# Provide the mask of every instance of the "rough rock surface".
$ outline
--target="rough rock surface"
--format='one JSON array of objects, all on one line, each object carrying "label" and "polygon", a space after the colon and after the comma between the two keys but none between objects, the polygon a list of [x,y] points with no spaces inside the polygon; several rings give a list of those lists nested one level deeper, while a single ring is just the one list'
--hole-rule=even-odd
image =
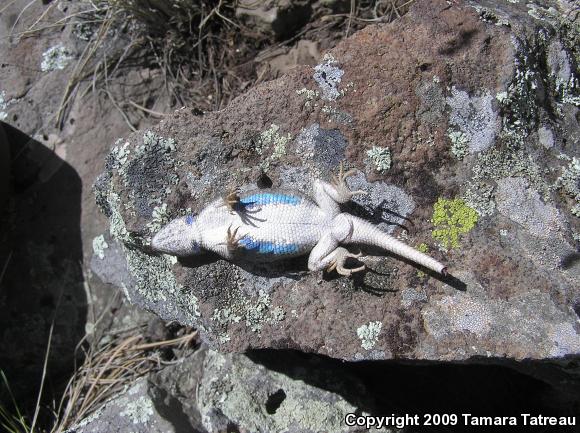
[{"label": "rough rock surface", "polygon": [[[336,376],[336,370],[312,360],[305,362],[298,359],[296,354],[288,354],[284,363],[276,356],[254,354],[255,359],[239,354],[220,354],[202,346],[199,350],[146,379],[141,379],[128,390],[85,419],[67,433],[110,432],[126,433],[137,432],[223,432],[228,431],[251,432],[316,432],[320,431],[353,432],[361,429],[347,426],[344,422],[344,416],[348,413],[365,413],[366,406],[352,396],[365,396],[366,388],[349,375]],[[274,370],[282,364],[292,365],[283,374]],[[348,393],[351,397],[347,401],[340,393]]]},{"label": "rough rock surface", "polygon": [[[555,4],[485,1],[473,3],[418,0],[409,13],[390,25],[366,27],[328,53],[317,66],[297,69],[234,100],[227,109],[197,117],[184,108],[152,129],[117,140],[95,185],[97,201],[111,222],[107,245],[115,245],[113,258],[103,249],[101,270],[113,262],[125,269],[120,282],[129,299],[165,318],[197,327],[211,347],[228,352],[259,348],[292,348],[348,360],[402,358],[411,359],[458,360],[476,357],[553,359],[580,353],[580,274],[577,247],[580,235],[579,148],[578,28],[566,20],[567,1]],[[198,210],[207,202],[240,186],[282,186],[308,191],[312,178],[329,176],[343,159],[359,171],[350,183],[371,193],[347,207],[350,212],[361,215],[449,265],[453,276],[444,280],[390,256],[366,256],[368,271],[351,279],[307,272],[305,258],[267,267],[244,268],[210,255],[183,260],[152,254],[148,247],[152,235],[171,218]]]},{"label": "rough rock surface", "polygon": [[191,431],[188,419],[183,412],[170,406],[163,391],[152,384],[147,379],[141,378],[125,392],[108,402],[98,410],[67,431],[67,433],[108,433],[112,432],[121,433],[177,433],[183,431]]}]

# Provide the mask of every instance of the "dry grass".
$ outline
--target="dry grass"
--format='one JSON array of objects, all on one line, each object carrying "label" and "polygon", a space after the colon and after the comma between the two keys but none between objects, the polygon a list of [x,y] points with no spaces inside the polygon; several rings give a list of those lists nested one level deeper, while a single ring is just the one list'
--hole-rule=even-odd
[{"label": "dry grass", "polygon": [[[406,13],[413,0],[349,0],[346,11],[317,8],[306,25],[286,41],[276,41],[273,36],[246,27],[235,15],[238,0],[83,0],[82,8],[56,20],[47,18],[51,12],[65,4],[65,0],[53,0],[26,30],[15,35],[21,37],[28,37],[48,30],[70,25],[91,36],[71,71],[56,118],[57,126],[62,127],[72,100],[93,90],[104,94],[125,119],[131,129],[136,129],[128,112],[162,117],[164,113],[152,112],[140,102],[130,101],[115,94],[108,82],[114,82],[129,69],[153,68],[161,72],[165,92],[169,95],[171,108],[189,106],[201,112],[224,108],[229,101],[263,78],[257,76],[255,58],[259,54],[262,59],[282,46],[290,46],[298,39],[320,40],[333,35],[347,36],[370,23],[390,22]],[[253,7],[260,7],[265,0],[255,0]]]},{"label": "dry grass", "polygon": [[192,345],[197,335],[197,331],[189,331],[178,337],[169,340],[149,342],[138,328],[125,333],[115,334],[107,334],[105,340],[109,341],[105,344],[93,344],[84,349],[84,362],[69,381],[61,401],[55,411],[55,416],[57,420],[50,433],[61,433],[77,424],[83,419],[100,408],[110,399],[117,396],[138,378],[158,369],[167,364],[161,355],[162,351],[168,349],[184,350]]},{"label": "dry grass", "polygon": [[9,398],[11,404],[7,408],[0,400],[0,425],[7,433],[30,433],[31,431],[26,418],[21,411],[14,397],[7,378],[2,370],[0,370],[0,378],[2,379],[0,383],[0,388]]}]

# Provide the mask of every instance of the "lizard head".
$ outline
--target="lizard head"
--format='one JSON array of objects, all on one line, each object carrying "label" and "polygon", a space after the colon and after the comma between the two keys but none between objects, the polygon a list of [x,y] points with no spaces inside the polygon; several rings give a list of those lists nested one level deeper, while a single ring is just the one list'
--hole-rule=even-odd
[{"label": "lizard head", "polygon": [[173,220],[161,229],[153,238],[151,242],[151,247],[156,251],[175,256],[188,256],[197,254],[201,251],[200,240],[200,233],[195,220],[195,216],[188,215]]}]

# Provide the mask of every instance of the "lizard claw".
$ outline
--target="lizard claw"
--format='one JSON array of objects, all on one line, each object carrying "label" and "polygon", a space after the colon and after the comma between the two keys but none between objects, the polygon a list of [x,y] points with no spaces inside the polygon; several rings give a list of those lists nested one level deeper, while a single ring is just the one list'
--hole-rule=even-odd
[{"label": "lizard claw", "polygon": [[360,252],[355,254],[348,252],[345,248],[340,247],[335,250],[335,256],[327,269],[327,272],[330,272],[336,269],[337,273],[344,276],[349,276],[357,272],[363,271],[367,267],[364,265],[354,268],[346,268],[344,265],[348,257],[357,259],[364,255]]},{"label": "lizard claw", "polygon": [[232,252],[238,249],[239,247],[239,242],[241,238],[242,237],[237,237],[237,233],[239,229],[239,227],[238,227],[232,231],[231,228],[231,224],[228,228],[227,232],[226,243],[228,251]]},{"label": "lizard claw", "polygon": [[350,191],[346,182],[346,178],[356,174],[356,169],[351,169],[345,172],[342,160],[339,166],[339,171],[338,176],[334,175],[332,177],[332,184],[341,194],[345,195],[349,200],[352,196],[362,194],[368,194],[367,192],[362,190]]}]

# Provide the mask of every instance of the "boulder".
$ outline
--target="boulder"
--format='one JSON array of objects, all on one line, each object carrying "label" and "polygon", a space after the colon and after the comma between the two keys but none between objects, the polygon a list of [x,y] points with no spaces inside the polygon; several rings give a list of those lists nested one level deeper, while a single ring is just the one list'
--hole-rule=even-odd
[{"label": "boulder", "polygon": [[192,429],[188,419],[178,405],[172,405],[172,399],[161,389],[157,387],[145,378],[140,378],[123,393],[108,401],[97,410],[66,431],[66,433],[159,433],[176,433],[182,431],[201,431]]},{"label": "boulder", "polygon": [[[228,431],[251,432],[279,432],[304,433],[321,431],[342,432],[362,431],[361,427],[345,425],[344,418],[348,413],[369,414],[365,410],[371,407],[363,401],[367,390],[358,379],[334,366],[330,367],[315,359],[301,359],[300,354],[289,354],[283,359],[271,353],[255,354],[251,357],[239,354],[220,354],[202,345],[198,350],[147,378],[140,379],[126,391],[108,402],[68,431],[68,433],[107,432],[129,433],[134,432],[223,432]],[[276,371],[284,366],[285,372]]]},{"label": "boulder", "polygon": [[[264,348],[290,348],[346,360],[381,359],[461,360],[472,359],[559,359],[580,353],[580,267],[579,148],[578,26],[571,21],[567,1],[552,5],[500,1],[452,2],[417,0],[407,15],[390,24],[366,27],[326,54],[315,67],[299,67],[276,80],[259,85],[236,99],[224,110],[197,117],[189,108],[180,109],[156,126],[115,142],[95,186],[97,202],[110,221],[110,234],[101,261],[112,260],[121,271],[117,277],[130,300],[166,319],[197,327],[209,346],[225,353]],[[369,269],[351,278],[307,271],[305,258],[264,266],[242,266],[208,254],[181,260],[151,252],[150,239],[169,219],[200,210],[206,203],[237,188],[282,187],[308,192],[313,178],[329,178],[343,160],[356,171],[349,186],[370,192],[344,207],[448,265],[452,275],[444,279],[374,250],[361,259]]]}]

